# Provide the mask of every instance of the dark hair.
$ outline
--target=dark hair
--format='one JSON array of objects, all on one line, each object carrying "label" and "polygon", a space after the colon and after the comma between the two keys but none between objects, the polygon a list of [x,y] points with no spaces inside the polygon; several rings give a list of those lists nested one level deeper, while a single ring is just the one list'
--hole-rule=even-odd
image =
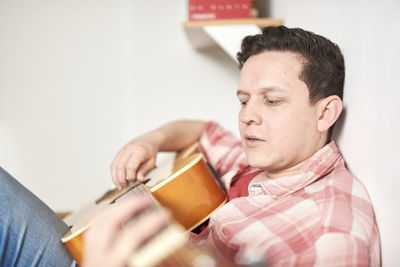
[{"label": "dark hair", "polygon": [[[242,42],[241,51],[237,53],[237,58],[241,69],[249,57],[267,51],[288,51],[296,53],[302,57],[303,68],[299,77],[307,86],[309,90],[309,100],[311,104],[315,104],[319,100],[332,95],[338,95],[342,100],[345,74],[344,59],[339,47],[328,39],[315,33],[298,28],[288,28],[284,26],[265,27],[260,34],[245,37]],[[328,135],[328,141],[333,129],[332,125]]]}]

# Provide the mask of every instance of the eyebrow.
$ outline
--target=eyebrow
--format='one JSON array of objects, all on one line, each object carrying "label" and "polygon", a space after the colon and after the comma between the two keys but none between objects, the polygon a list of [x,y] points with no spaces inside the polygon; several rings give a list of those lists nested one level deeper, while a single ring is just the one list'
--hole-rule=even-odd
[{"label": "eyebrow", "polygon": [[[288,93],[288,90],[280,87],[274,86],[270,87],[261,88],[261,93],[272,92],[281,92]],[[244,94],[247,95],[249,94],[246,90],[238,89],[236,93],[238,95]]]}]

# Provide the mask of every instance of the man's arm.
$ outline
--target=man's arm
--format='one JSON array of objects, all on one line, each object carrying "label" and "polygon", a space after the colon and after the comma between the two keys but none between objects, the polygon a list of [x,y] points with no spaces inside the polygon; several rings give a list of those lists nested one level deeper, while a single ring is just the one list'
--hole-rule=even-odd
[{"label": "man's arm", "polygon": [[143,180],[145,174],[155,166],[157,153],[160,151],[176,151],[180,150],[199,139],[206,123],[201,121],[179,120],[164,125],[154,130],[135,138],[127,144],[122,147],[115,157],[111,165],[111,173],[114,184],[119,188],[127,186],[127,180]]},{"label": "man's arm", "polygon": [[367,244],[362,240],[347,233],[334,232],[332,233],[324,233],[314,244],[314,245],[303,251],[297,252],[293,250],[289,250],[277,257],[273,258],[268,258],[268,252],[266,255],[266,259],[270,265],[289,265],[310,266],[342,266],[346,267],[361,266],[380,266],[380,259],[374,255],[370,254],[368,247],[372,244]]},{"label": "man's arm", "polygon": [[370,264],[370,256],[374,257],[373,255],[369,255],[368,245],[361,239],[351,235],[347,233],[326,233],[317,240],[315,244],[315,251],[316,257],[315,266],[377,266],[374,264]]}]

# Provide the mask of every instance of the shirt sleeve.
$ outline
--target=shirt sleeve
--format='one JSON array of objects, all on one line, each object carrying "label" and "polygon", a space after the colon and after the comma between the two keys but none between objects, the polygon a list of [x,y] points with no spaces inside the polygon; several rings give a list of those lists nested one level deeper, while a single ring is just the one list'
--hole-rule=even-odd
[{"label": "shirt sleeve", "polygon": [[369,254],[368,247],[365,242],[358,238],[345,233],[328,233],[323,235],[317,240],[315,245],[316,257],[315,265],[318,266],[369,266]]},{"label": "shirt sleeve", "polygon": [[364,241],[347,233],[325,233],[315,243],[315,245],[300,253],[293,253],[293,255],[277,262],[271,262],[272,265],[284,265],[287,263],[295,263],[301,266],[344,266],[378,266],[380,265],[370,264],[370,260],[368,246]]},{"label": "shirt sleeve", "polygon": [[207,159],[221,178],[227,189],[229,189],[232,178],[241,170],[247,166],[245,154],[240,140],[231,133],[220,126],[216,123],[211,121],[207,123],[199,141],[201,148]]}]

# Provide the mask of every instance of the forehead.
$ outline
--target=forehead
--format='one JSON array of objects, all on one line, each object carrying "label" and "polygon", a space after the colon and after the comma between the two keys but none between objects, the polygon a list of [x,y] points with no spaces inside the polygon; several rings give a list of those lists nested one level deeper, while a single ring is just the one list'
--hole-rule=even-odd
[{"label": "forehead", "polygon": [[290,89],[305,83],[299,78],[303,67],[301,56],[295,53],[287,51],[267,51],[265,52],[251,56],[246,62],[241,70],[239,86],[239,90],[250,90],[260,88],[276,87]]}]

